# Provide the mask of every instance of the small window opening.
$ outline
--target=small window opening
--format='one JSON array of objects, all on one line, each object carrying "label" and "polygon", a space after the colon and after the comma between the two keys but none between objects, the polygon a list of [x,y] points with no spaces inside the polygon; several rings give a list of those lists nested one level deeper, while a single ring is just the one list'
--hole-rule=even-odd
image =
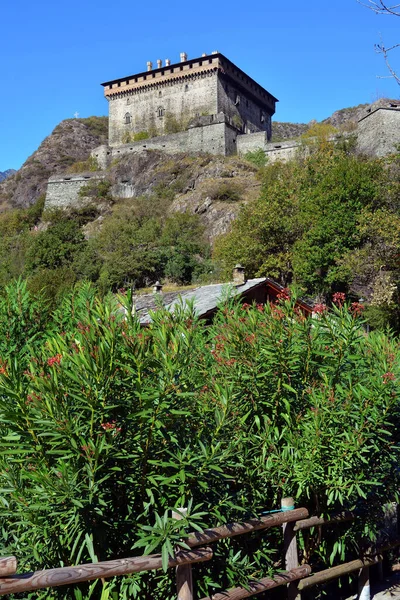
[{"label": "small window opening", "polygon": [[160,98],[162,95],[162,91],[158,91],[160,92],[158,94]]},{"label": "small window opening", "polygon": [[236,96],[235,103],[236,106],[240,104],[240,95],[237,94]]},{"label": "small window opening", "polygon": [[130,113],[126,113],[125,116],[125,124],[131,124],[132,120],[132,118]]},{"label": "small window opening", "polygon": [[190,85],[186,84],[185,85],[184,91],[187,92],[189,90],[189,86]]},{"label": "small window opening", "polygon": [[162,107],[160,107],[157,109],[158,117],[163,117],[164,115],[164,108]]}]

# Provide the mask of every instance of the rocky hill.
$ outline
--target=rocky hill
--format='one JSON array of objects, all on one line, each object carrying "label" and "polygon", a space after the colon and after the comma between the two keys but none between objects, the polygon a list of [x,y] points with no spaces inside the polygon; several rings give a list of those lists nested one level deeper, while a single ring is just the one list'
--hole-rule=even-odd
[{"label": "rocky hill", "polygon": [[14,169],[9,169],[3,172],[0,172],[0,182],[5,180],[5,179],[9,177],[15,173],[16,173],[16,170]]},{"label": "rocky hill", "polygon": [[64,172],[73,164],[87,159],[92,149],[101,144],[106,142],[108,133],[108,117],[90,117],[85,119],[69,119],[61,122],[39,147],[26,161],[18,171],[0,183],[0,209],[19,206],[25,207],[34,203],[46,190],[47,179],[52,175]]},{"label": "rocky hill", "polygon": [[[206,231],[206,236],[211,244],[217,236],[229,230],[231,221],[235,218],[242,205],[258,196],[260,189],[260,182],[257,176],[258,169],[247,161],[234,156],[229,157],[206,155],[195,155],[179,154],[168,158],[160,151],[150,151],[145,153],[122,157],[110,168],[107,176],[112,185],[111,191],[113,196],[132,198],[149,197],[149,202],[166,201],[164,205],[167,213],[182,212],[199,215]],[[131,202],[127,198],[126,203]]]},{"label": "rocky hill", "polygon": [[400,101],[386,98],[382,98],[370,104],[362,104],[352,107],[341,109],[335,112],[329,117],[323,121],[332,125],[337,128],[348,125],[352,123],[356,124],[358,120],[365,116],[370,112],[384,106],[386,107],[392,104],[395,106],[400,106]]},{"label": "rocky hill", "polygon": [[[47,179],[51,176],[66,172],[76,163],[87,160],[92,149],[107,141],[108,117],[91,117],[84,119],[69,119],[61,122],[17,172],[0,182],[0,210],[20,206],[26,207],[31,205],[46,191]],[[362,104],[354,107],[338,110],[324,121],[337,127],[350,129],[354,127],[358,119],[365,115],[367,111],[396,101],[382,99],[372,104]],[[310,124],[273,122],[273,141],[297,138],[308,130]],[[219,159],[214,159],[215,164],[220,163]]]}]

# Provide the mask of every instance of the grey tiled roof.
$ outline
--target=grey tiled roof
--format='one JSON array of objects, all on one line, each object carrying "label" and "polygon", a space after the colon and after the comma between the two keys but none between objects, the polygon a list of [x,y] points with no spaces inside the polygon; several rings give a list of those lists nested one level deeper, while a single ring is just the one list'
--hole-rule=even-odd
[{"label": "grey tiled roof", "polygon": [[146,294],[141,296],[137,296],[135,300],[135,307],[140,323],[145,324],[151,323],[151,318],[149,311],[155,310],[161,303],[167,309],[172,311],[174,307],[183,302],[193,302],[195,313],[199,316],[204,316],[215,309],[221,301],[229,295],[232,297],[243,293],[267,281],[266,277],[248,280],[243,285],[236,285],[227,283],[223,283],[201,286],[197,288],[179,292],[168,292],[160,294]]}]

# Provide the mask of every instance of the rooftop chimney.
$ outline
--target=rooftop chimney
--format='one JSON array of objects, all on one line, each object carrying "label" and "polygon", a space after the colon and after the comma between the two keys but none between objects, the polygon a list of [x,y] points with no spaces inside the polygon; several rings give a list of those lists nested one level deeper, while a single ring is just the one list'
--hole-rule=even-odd
[{"label": "rooftop chimney", "polygon": [[149,61],[147,63],[147,71],[151,71],[152,69],[152,63],[153,62]]},{"label": "rooftop chimney", "polygon": [[236,264],[233,270],[233,283],[238,286],[242,285],[246,283],[245,275],[245,271],[244,267],[240,264]]},{"label": "rooftop chimney", "polygon": [[170,59],[167,58],[165,61],[165,66],[170,66],[171,62],[170,63]]},{"label": "rooftop chimney", "polygon": [[215,50],[210,53],[212,54],[215,55],[213,54],[217,54],[220,52],[217,50]]},{"label": "rooftop chimney", "polygon": [[157,59],[157,68],[161,68],[162,66],[162,61],[161,59]]},{"label": "rooftop chimney", "polygon": [[181,52],[180,55],[180,62],[185,62],[187,59],[187,54],[185,52]]},{"label": "rooftop chimney", "polygon": [[206,53],[201,53],[203,54],[200,56],[205,57],[208,55]]},{"label": "rooftop chimney", "polygon": [[153,292],[155,294],[160,294],[162,291],[162,284],[157,280],[155,284],[154,283]]}]

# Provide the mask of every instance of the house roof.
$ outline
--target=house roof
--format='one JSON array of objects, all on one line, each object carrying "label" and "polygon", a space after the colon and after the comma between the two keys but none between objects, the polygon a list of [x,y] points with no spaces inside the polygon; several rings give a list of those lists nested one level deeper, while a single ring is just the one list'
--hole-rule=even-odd
[{"label": "house roof", "polygon": [[[168,292],[160,294],[154,293],[137,296],[135,300],[135,310],[141,324],[146,325],[151,322],[150,312],[157,309],[161,303],[166,309],[171,311],[177,306],[183,302],[193,302],[194,310],[197,316],[205,318],[213,313],[221,301],[229,295],[229,297],[239,296],[262,285],[267,284],[271,288],[278,293],[284,288],[271,279],[266,277],[251,279],[240,285],[236,285],[232,283],[221,283],[202,286],[192,289],[182,291]],[[312,307],[301,301],[297,301],[307,312],[312,313]]]}]

